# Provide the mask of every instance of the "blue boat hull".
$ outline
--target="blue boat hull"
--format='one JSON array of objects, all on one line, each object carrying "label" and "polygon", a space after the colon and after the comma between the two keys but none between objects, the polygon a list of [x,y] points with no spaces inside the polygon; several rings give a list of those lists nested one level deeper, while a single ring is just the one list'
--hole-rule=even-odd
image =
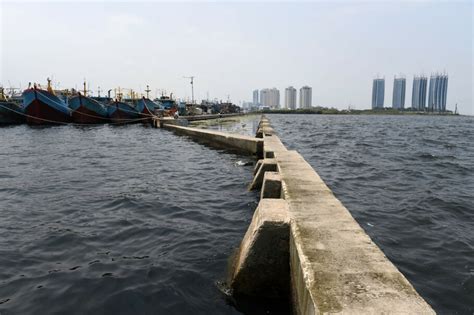
[{"label": "blue boat hull", "polygon": [[48,91],[36,89],[28,89],[23,92],[24,111],[27,116],[26,120],[28,124],[36,125],[57,124],[67,123],[71,122],[71,111],[63,101],[53,94],[48,92]]},{"label": "blue boat hull", "polygon": [[72,97],[69,101],[69,107],[72,111],[72,120],[74,123],[87,124],[93,124],[106,123],[108,120],[108,116],[107,109],[101,104],[95,100],[85,96],[79,95]]},{"label": "blue boat hull", "polygon": [[133,107],[128,104],[121,102],[115,102],[107,106],[108,115],[111,122],[114,123],[131,123],[140,122],[140,115],[138,111]]}]

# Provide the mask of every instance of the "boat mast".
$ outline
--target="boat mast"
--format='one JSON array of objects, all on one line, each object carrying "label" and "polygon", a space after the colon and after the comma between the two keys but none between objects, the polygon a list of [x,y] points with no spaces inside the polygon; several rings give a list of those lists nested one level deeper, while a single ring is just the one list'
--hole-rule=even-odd
[{"label": "boat mast", "polygon": [[47,78],[47,91],[53,94],[54,94],[51,84],[51,79],[49,78]]},{"label": "boat mast", "polygon": [[83,95],[86,96],[87,91],[86,86],[86,82],[84,79],[83,86]]},{"label": "boat mast", "polygon": [[149,85],[145,86],[147,87],[146,91],[145,89],[146,95],[147,100],[149,97],[149,92],[152,90],[149,89]]}]

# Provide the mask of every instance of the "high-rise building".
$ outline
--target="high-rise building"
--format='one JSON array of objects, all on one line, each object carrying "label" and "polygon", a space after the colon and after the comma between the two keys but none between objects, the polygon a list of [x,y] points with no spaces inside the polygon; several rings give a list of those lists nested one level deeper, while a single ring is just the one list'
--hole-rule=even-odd
[{"label": "high-rise building", "polygon": [[373,80],[372,101],[372,109],[383,108],[384,102],[384,92],[385,82],[384,78],[377,78]]},{"label": "high-rise building", "polygon": [[258,106],[259,102],[259,90],[257,89],[258,90],[254,90],[253,93],[253,104],[254,106]]},{"label": "high-rise building", "polygon": [[296,89],[292,86],[285,88],[285,108],[288,109],[296,109],[296,97],[297,93]]},{"label": "high-rise building", "polygon": [[428,104],[428,111],[435,111],[444,112],[446,109],[447,92],[448,82],[448,75],[444,74],[440,74],[436,73],[438,74],[431,75],[430,80]]},{"label": "high-rise building", "polygon": [[426,103],[427,81],[427,77],[423,75],[419,76],[414,76],[413,82],[412,97],[412,109],[415,110],[422,111],[425,109]]},{"label": "high-rise building", "polygon": [[299,107],[302,108],[311,108],[312,106],[312,88],[308,86],[302,86],[304,87],[300,88]]},{"label": "high-rise building", "polygon": [[405,101],[406,84],[406,80],[405,77],[398,77],[400,78],[395,77],[394,80],[393,95],[392,104],[392,108],[397,109],[404,109]]},{"label": "high-rise building", "polygon": [[262,106],[272,108],[279,108],[280,104],[280,93],[278,89],[274,88],[270,89],[266,88],[267,89],[262,89],[260,92],[260,101]]}]

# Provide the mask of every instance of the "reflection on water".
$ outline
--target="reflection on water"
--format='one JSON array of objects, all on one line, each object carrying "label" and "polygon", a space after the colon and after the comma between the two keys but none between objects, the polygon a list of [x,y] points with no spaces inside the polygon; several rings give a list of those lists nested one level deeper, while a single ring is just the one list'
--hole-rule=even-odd
[{"label": "reflection on water", "polygon": [[[227,259],[243,237],[258,201],[257,192],[247,192],[246,186],[251,179],[253,159],[202,146],[184,137],[179,137],[168,131],[135,125],[117,127],[104,125],[92,127],[69,126],[34,128],[26,126],[0,128],[0,265],[0,314],[15,314],[237,314],[241,313],[231,306],[216,286],[216,282],[225,278]],[[264,306],[255,305],[256,313],[266,313]]]}]

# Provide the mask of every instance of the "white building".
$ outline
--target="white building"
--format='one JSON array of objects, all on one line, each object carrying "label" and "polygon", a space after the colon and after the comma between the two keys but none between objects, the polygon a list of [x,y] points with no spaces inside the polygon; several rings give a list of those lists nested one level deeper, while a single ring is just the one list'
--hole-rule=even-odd
[{"label": "white building", "polygon": [[302,86],[304,87],[300,88],[299,107],[302,108],[311,108],[312,106],[312,88],[308,86]]},{"label": "white building", "polygon": [[297,93],[296,89],[292,86],[285,88],[285,108],[288,109],[292,109],[292,110],[296,109],[296,101]]},{"label": "white building", "polygon": [[275,108],[275,109],[280,107],[280,93],[278,89],[274,88],[270,89],[266,88],[267,89],[262,89],[260,92],[260,102],[263,107]]},{"label": "white building", "polygon": [[259,90],[254,90],[253,93],[253,104],[254,106],[258,106],[259,104]]}]

